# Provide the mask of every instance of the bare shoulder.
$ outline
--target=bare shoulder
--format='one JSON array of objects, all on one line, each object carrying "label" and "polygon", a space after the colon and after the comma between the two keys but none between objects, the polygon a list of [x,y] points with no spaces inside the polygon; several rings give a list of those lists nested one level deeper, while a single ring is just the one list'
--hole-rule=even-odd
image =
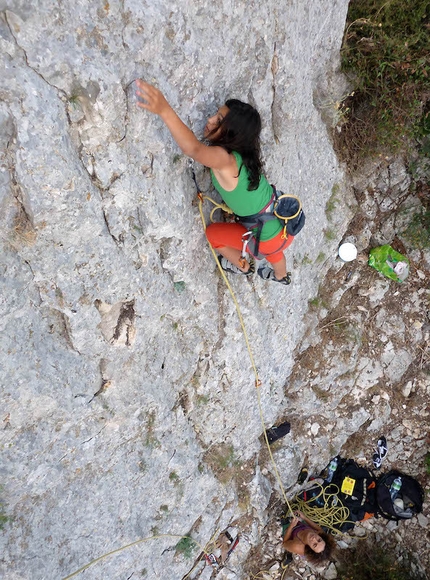
[{"label": "bare shoulder", "polygon": [[304,555],[305,544],[297,538],[291,540],[287,540],[283,542],[283,547],[288,551],[294,554],[303,555]]},{"label": "bare shoulder", "polygon": [[213,168],[213,172],[215,176],[220,184],[225,190],[230,191],[234,190],[237,185],[238,181],[238,176],[239,170],[235,156],[231,153],[229,154],[224,150],[229,157],[228,161],[223,167],[219,168]]},{"label": "bare shoulder", "polygon": [[228,171],[236,162],[234,156],[230,154],[223,148],[219,146],[209,146],[199,142],[197,142],[193,151],[188,154],[195,160],[205,166],[221,172]]}]

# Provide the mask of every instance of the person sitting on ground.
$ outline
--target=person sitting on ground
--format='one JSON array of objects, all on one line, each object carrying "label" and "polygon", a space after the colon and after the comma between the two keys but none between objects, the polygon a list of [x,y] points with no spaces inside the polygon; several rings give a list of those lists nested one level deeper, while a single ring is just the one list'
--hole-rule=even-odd
[{"label": "person sitting on ground", "polygon": [[320,564],[330,559],[335,546],[334,538],[330,535],[324,532],[322,528],[313,522],[300,511],[296,511],[285,533],[283,541],[283,547],[289,552],[303,556],[309,561],[314,564]]},{"label": "person sitting on ground", "polygon": [[[257,110],[253,107],[236,99],[227,100],[207,122],[203,134],[209,145],[200,142],[194,134],[181,120],[158,89],[142,80],[136,80],[138,105],[160,117],[185,155],[210,168],[213,185],[224,201],[237,216],[248,216],[256,214],[271,204],[273,189],[262,172],[262,163],[260,149],[261,118]],[[242,257],[242,251],[246,229],[241,223],[232,223],[215,223],[208,226],[205,233],[211,246],[221,254],[220,263],[222,268],[229,272],[250,276],[256,270],[253,257]],[[281,222],[276,219],[264,223],[261,232],[257,258],[265,257],[273,268],[266,265],[259,267],[257,274],[265,280],[275,281],[285,285],[290,284],[290,275],[287,271],[285,257],[283,252],[292,242],[295,236],[289,235],[284,237]]]}]

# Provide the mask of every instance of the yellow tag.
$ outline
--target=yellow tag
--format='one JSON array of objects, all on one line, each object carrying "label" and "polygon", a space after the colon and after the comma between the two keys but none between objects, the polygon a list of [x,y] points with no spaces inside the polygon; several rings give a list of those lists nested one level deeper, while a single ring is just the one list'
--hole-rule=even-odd
[{"label": "yellow tag", "polygon": [[353,491],[356,480],[353,479],[348,477],[345,477],[342,483],[341,492],[346,494],[352,496]]}]

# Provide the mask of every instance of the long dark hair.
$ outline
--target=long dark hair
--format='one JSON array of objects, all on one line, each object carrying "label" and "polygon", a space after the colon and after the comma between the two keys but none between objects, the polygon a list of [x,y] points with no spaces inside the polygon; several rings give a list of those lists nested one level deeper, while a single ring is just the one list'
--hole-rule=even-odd
[{"label": "long dark hair", "polygon": [[[230,153],[234,151],[239,153],[248,172],[249,180],[249,190],[254,190],[258,187],[263,168],[261,158],[260,143],[261,121],[260,115],[256,109],[248,104],[236,99],[228,99],[225,104],[228,107],[229,111],[221,122],[219,126],[212,131],[208,136],[211,141],[211,144],[223,147]],[[216,136],[214,140],[210,139],[212,133],[216,133],[220,129],[219,135]]]},{"label": "long dark hair", "polygon": [[317,565],[322,563],[330,559],[334,550],[335,546],[335,542],[334,538],[330,535],[324,532],[317,534],[324,540],[325,544],[324,550],[318,553],[313,551],[311,547],[305,544],[304,552],[305,558],[313,564]]}]

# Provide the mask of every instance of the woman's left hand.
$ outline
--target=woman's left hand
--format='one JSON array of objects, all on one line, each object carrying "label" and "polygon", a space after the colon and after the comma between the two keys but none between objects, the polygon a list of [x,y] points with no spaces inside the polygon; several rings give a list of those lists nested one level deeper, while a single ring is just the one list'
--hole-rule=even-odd
[{"label": "woman's left hand", "polygon": [[136,102],[138,106],[160,116],[165,112],[171,108],[164,96],[158,89],[146,82],[139,79],[135,81],[137,86],[136,94],[141,101]]}]

